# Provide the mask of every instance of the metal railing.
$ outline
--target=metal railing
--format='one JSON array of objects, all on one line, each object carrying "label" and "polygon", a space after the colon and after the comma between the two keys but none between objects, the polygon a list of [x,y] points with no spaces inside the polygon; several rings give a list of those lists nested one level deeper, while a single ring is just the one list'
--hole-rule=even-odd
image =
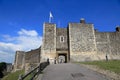
[{"label": "metal railing", "polygon": [[[32,77],[30,78],[30,80],[34,80],[34,79],[36,75],[39,75],[43,71],[45,67],[49,65],[49,61],[40,63],[40,65],[35,68],[33,70],[24,75],[21,75],[19,76],[18,80],[24,80],[27,77],[32,74]],[[32,73],[33,73],[33,74]]]}]

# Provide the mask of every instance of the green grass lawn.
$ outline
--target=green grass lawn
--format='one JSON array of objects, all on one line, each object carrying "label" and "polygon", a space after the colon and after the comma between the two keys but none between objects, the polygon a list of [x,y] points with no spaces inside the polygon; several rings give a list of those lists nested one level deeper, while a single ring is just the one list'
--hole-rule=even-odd
[{"label": "green grass lawn", "polygon": [[18,80],[19,74],[24,74],[24,70],[20,70],[12,73],[10,73],[3,78],[2,80]]},{"label": "green grass lawn", "polygon": [[[12,73],[10,73],[3,78],[2,80],[18,80],[18,78],[20,74],[24,74],[24,70],[20,70]],[[32,74],[30,75],[23,80],[30,80],[30,79],[32,76]]]},{"label": "green grass lawn", "polygon": [[86,62],[81,62],[79,63],[90,65],[94,65],[98,66],[98,67],[103,69],[112,71],[116,73],[120,74],[120,60],[112,60],[108,61],[100,61]]}]

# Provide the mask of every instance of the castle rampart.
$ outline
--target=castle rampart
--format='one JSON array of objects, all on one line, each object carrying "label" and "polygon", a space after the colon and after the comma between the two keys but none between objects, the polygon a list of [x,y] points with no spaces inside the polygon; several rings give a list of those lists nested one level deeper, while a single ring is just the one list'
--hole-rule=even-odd
[{"label": "castle rampart", "polygon": [[15,67],[16,69],[20,69],[24,67],[24,66],[28,68],[30,65],[27,64],[37,64],[46,60],[49,59],[51,63],[55,63],[60,61],[62,60],[59,60],[64,58],[64,62],[71,62],[88,61],[101,60],[105,60],[107,56],[108,59],[120,59],[120,27],[118,26],[116,27],[116,31],[114,32],[100,32],[94,29],[94,25],[92,24],[88,24],[83,18],[82,20],[81,18],[80,23],[69,23],[67,27],[65,28],[57,28],[56,24],[50,23],[44,23],[43,26],[43,41],[41,47],[37,49],[26,52],[22,51],[18,51],[16,52],[15,61]]}]

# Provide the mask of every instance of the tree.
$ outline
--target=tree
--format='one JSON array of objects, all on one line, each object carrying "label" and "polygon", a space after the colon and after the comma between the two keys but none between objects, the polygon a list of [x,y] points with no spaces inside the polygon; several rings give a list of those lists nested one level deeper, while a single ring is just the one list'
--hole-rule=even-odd
[{"label": "tree", "polygon": [[1,62],[0,65],[0,78],[2,78],[4,76],[3,71],[6,70],[6,66],[7,67],[5,62]]}]

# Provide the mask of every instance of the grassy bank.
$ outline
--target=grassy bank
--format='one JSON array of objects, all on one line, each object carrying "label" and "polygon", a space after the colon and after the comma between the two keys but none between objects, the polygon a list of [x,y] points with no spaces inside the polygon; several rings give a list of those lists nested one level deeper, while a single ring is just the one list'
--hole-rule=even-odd
[{"label": "grassy bank", "polygon": [[18,70],[20,71],[15,71],[17,72],[10,73],[1,80],[17,80],[19,76],[19,74],[24,74],[24,70]]},{"label": "grassy bank", "polygon": [[[23,75],[24,74],[24,70],[20,70],[12,73],[10,73],[1,80],[18,80],[19,75],[22,74]],[[30,74],[25,80],[30,80],[31,76]]]},{"label": "grassy bank", "polygon": [[111,60],[109,61],[100,61],[86,62],[81,62],[79,63],[90,65],[95,65],[102,69],[109,70],[114,72],[118,74],[120,74],[120,60]]}]

